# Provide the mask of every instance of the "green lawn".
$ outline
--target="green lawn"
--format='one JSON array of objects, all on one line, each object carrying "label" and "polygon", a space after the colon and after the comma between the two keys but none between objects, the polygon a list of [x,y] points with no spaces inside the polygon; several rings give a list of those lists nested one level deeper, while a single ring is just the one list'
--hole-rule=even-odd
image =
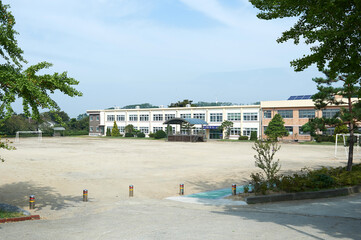
[{"label": "green lawn", "polygon": [[299,144],[310,145],[335,145],[335,143],[331,142],[320,142],[312,141],[308,141],[306,142],[299,142]]}]

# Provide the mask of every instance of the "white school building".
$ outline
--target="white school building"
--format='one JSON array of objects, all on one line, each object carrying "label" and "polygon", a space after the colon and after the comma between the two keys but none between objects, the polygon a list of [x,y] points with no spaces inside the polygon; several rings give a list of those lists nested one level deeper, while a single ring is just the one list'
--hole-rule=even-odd
[{"label": "white school building", "polygon": [[[232,121],[234,124],[230,135],[230,139],[238,139],[239,135],[250,136],[251,132],[257,132],[258,138],[260,135],[260,105],[239,105],[235,106],[222,106],[200,107],[159,108],[135,109],[117,109],[95,110],[88,110],[89,118],[89,136],[105,136],[107,128],[112,128],[115,120],[121,133],[124,133],[124,129],[126,125],[131,124],[138,130],[142,132],[147,136],[151,133],[161,130],[165,131],[167,126],[162,123],[173,118],[190,118],[201,119],[207,122],[208,125],[199,126],[195,125],[194,131],[198,131],[204,128],[208,139],[222,139],[222,133],[217,129],[225,120]],[[179,125],[172,125],[174,134],[182,134],[181,130]]]}]

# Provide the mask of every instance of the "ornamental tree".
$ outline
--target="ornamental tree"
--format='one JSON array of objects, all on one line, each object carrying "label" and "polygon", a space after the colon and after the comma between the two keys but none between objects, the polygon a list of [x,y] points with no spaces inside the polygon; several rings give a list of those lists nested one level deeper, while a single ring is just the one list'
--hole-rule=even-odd
[{"label": "ornamental tree", "polygon": [[220,128],[224,133],[225,131],[225,135],[226,139],[229,139],[231,129],[233,126],[233,122],[226,120],[224,121],[223,121],[220,127]]},{"label": "ornamental tree", "polygon": [[284,125],[284,122],[280,114],[275,114],[274,116],[268,125],[268,126],[265,132],[265,136],[266,134],[270,140],[274,141],[278,141],[278,138],[281,138],[285,136],[288,136],[289,134]]},{"label": "ornamental tree", "polygon": [[111,136],[114,137],[120,136],[120,132],[116,123],[116,121],[114,121],[113,127],[111,132]]}]

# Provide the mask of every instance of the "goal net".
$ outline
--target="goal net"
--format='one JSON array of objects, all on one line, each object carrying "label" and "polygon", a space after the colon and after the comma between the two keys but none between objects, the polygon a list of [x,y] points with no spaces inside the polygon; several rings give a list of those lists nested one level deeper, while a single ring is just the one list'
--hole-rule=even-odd
[{"label": "goal net", "polygon": [[38,141],[42,141],[42,131],[40,130],[36,131],[17,131],[16,134],[15,142],[19,142],[20,140],[20,134],[23,134],[27,136],[32,135],[37,135],[37,139]]},{"label": "goal net", "polygon": [[[335,158],[341,158],[346,159],[348,158],[349,144],[350,134],[336,134],[335,143]],[[360,147],[361,141],[360,143],[361,138],[361,134],[354,134],[355,139],[354,146],[354,156],[361,157]]]}]

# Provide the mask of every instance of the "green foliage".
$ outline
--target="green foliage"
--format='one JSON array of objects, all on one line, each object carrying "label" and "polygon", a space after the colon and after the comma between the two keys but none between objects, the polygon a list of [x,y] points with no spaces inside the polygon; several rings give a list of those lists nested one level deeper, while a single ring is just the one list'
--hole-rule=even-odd
[{"label": "green foliage", "polygon": [[125,126],[124,131],[126,133],[133,133],[134,131],[134,126],[131,124],[129,124]]},{"label": "green foliage", "polygon": [[258,139],[257,132],[256,131],[252,131],[250,136],[250,140],[253,141],[259,140]]},{"label": "green foliage", "polygon": [[265,195],[267,193],[268,187],[267,181],[265,180],[263,175],[261,174],[263,173],[253,173],[250,175],[251,179],[250,184],[252,185],[253,189],[253,191],[257,194],[261,193],[261,194]]},{"label": "green foliage", "polygon": [[273,158],[276,153],[276,152],[280,150],[280,146],[276,142],[270,141],[259,141],[257,140],[252,148],[258,153],[254,155],[255,161],[255,165],[263,171],[265,175],[265,179],[267,183],[271,185],[275,183],[277,173],[278,173],[281,167],[278,159],[276,162]]},{"label": "green foliage", "polygon": [[229,139],[231,129],[233,126],[233,122],[226,120],[225,121],[224,120],[219,128],[223,133],[224,130],[225,134],[226,139]]},{"label": "green foliage", "polygon": [[265,132],[265,136],[266,134],[270,140],[275,141],[284,136],[288,136],[289,134],[284,125],[284,122],[280,114],[275,114],[275,115],[270,122]]},{"label": "green foliage", "polygon": [[155,135],[156,134],[151,132],[147,135],[151,138],[154,138]]},{"label": "green foliage", "polygon": [[244,188],[244,193],[248,193],[250,189],[248,185],[246,185],[242,188]]},{"label": "green foliage", "polygon": [[321,135],[317,135],[313,138],[317,141],[315,142],[334,142],[335,140],[334,136]]},{"label": "green foliage", "polygon": [[111,129],[109,128],[107,128],[106,132],[106,136],[111,136]]},{"label": "green foliage", "polygon": [[134,137],[134,134],[129,132],[126,132],[124,136],[127,137]]},{"label": "green foliage", "polygon": [[205,102],[199,101],[201,102],[197,102],[195,105],[199,107],[214,106],[230,106],[234,105],[233,103],[229,102]]},{"label": "green foliage", "polygon": [[239,140],[247,140],[250,138],[247,136],[242,136],[240,135],[238,139]]},{"label": "green foliage", "polygon": [[182,123],[181,125],[181,129],[186,131],[188,135],[190,135],[192,130],[193,128],[194,130],[194,125],[193,125],[189,123]]},{"label": "green foliage", "polygon": [[146,135],[142,132],[139,132],[135,135],[139,138],[144,138],[145,136]]},{"label": "green foliage", "polygon": [[[122,108],[123,109],[135,109],[138,105],[140,109],[149,108],[160,108],[157,106],[155,106],[149,103],[145,103],[141,104],[137,104],[127,105]],[[108,108],[111,109],[115,109],[113,108]]]},{"label": "green foliage", "polygon": [[[2,139],[1,135],[0,137],[0,149],[13,150],[17,149],[16,148],[12,146],[11,145],[12,142],[10,140],[6,139]],[[0,161],[3,162],[5,161],[4,158],[1,157],[1,154],[0,157]]]},{"label": "green foliage", "polygon": [[160,130],[156,132],[154,136],[155,139],[161,139],[166,137],[168,135],[162,130]]},{"label": "green foliage", "polygon": [[185,107],[189,104],[192,107],[196,107],[197,105],[191,103],[194,101],[186,99],[185,100],[176,102],[177,103],[172,103],[168,106],[169,108],[180,107]]},{"label": "green foliage", "polygon": [[117,137],[120,136],[120,132],[116,123],[116,121],[114,121],[113,127],[111,132],[111,136],[113,137]]}]

